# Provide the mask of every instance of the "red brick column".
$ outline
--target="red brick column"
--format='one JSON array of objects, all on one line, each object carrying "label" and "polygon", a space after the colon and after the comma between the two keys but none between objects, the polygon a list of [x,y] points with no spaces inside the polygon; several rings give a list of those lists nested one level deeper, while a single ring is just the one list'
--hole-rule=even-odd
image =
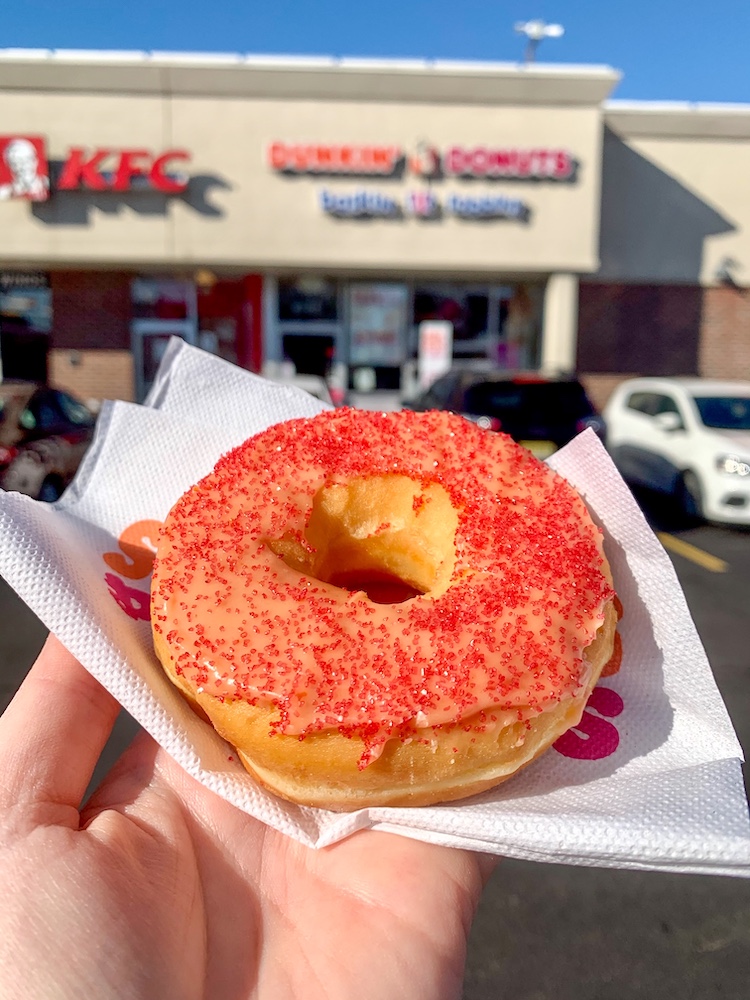
[{"label": "red brick column", "polygon": [[699,372],[702,377],[750,380],[750,289],[720,286],[704,289],[699,350]]}]

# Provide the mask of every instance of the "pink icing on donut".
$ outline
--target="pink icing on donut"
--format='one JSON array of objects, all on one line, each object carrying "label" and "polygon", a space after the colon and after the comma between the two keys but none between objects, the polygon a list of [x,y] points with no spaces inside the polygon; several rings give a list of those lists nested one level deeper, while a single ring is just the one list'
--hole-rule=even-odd
[{"label": "pink icing on donut", "polygon": [[[424,727],[462,725],[470,718],[479,729],[515,718],[526,720],[581,690],[584,648],[593,640],[613,591],[602,570],[602,537],[577,493],[564,480],[505,435],[484,431],[458,416],[442,412],[375,413],[342,409],[272,426],[223,457],[209,474],[178,501],[165,522],[154,571],[152,609],[154,628],[167,640],[177,672],[208,693],[276,706],[273,731],[303,736],[330,728],[365,740],[364,765],[376,757],[387,738],[412,738]],[[398,603],[379,603],[363,593],[316,579],[287,564],[267,542],[289,536],[305,546],[313,496],[322,488],[362,477],[406,476],[417,484],[413,508],[418,517],[431,483],[444,488],[457,515],[455,562],[449,588],[434,594],[391,593]],[[387,522],[374,530],[388,532]]]}]

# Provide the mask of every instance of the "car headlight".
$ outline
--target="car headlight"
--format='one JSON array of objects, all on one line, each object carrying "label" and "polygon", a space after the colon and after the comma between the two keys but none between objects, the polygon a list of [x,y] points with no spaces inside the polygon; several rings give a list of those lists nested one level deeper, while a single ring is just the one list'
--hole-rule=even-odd
[{"label": "car headlight", "polygon": [[716,462],[716,466],[719,471],[726,474],[744,477],[750,476],[750,462],[733,455],[725,455],[717,457]]},{"label": "car headlight", "polygon": [[604,437],[605,427],[605,423],[602,417],[595,415],[591,415],[579,419],[576,423],[576,432],[579,433],[590,427],[599,437]]}]

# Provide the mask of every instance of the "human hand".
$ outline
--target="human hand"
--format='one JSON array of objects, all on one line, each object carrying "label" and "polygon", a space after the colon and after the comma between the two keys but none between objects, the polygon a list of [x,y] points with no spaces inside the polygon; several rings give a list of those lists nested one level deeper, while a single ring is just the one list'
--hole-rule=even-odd
[{"label": "human hand", "polygon": [[483,882],[495,862],[489,858],[383,833],[364,830],[331,847],[314,851],[254,820],[197,783],[145,734],[140,734],[82,809],[80,803],[120,708],[116,702],[52,636],[0,722],[0,996],[4,998],[159,998],[223,1000],[313,998],[438,1000],[460,996],[467,936]]}]

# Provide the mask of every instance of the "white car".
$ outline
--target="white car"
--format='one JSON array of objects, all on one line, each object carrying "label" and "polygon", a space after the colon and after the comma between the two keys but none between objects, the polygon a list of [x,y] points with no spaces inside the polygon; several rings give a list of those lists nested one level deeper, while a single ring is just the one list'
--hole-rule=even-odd
[{"label": "white car", "polygon": [[727,524],[750,525],[750,382],[734,382],[692,378],[639,378],[625,381],[618,386],[604,409],[607,448],[621,473],[628,482],[675,495],[687,515]]}]

